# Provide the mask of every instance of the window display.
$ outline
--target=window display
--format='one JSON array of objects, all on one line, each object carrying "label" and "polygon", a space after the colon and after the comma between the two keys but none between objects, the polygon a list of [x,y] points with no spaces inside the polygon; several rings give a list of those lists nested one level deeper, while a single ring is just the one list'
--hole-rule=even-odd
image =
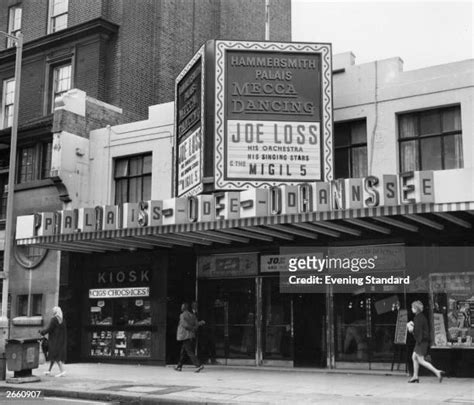
[{"label": "window display", "polygon": [[90,352],[91,356],[112,356],[112,331],[101,331],[99,332],[91,332],[91,350]]},{"label": "window display", "polygon": [[433,324],[433,347],[444,348],[474,348],[474,273],[448,273],[444,274],[432,274],[430,277],[430,288],[432,296]]},{"label": "window display", "polygon": [[114,299],[90,300],[90,309],[89,313],[90,325],[92,331],[89,335],[90,347],[90,356],[97,356],[120,357],[151,357],[151,307],[149,299],[124,298],[125,299]]},{"label": "window display", "polygon": [[128,355],[134,357],[149,357],[151,350],[151,332],[147,331],[141,332],[134,332],[130,333]]}]

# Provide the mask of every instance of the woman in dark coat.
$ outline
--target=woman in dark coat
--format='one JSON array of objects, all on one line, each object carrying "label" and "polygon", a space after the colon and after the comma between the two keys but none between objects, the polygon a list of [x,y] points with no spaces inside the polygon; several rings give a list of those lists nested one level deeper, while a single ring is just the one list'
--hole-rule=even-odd
[{"label": "woman in dark coat", "polygon": [[421,365],[431,371],[437,376],[440,383],[442,382],[444,372],[435,368],[433,365],[424,359],[428,351],[430,340],[430,334],[427,320],[424,314],[422,313],[423,309],[423,304],[419,301],[414,301],[412,304],[412,311],[415,315],[413,322],[409,322],[407,326],[409,331],[413,333],[416,343],[412,356],[413,364],[413,369],[414,369],[412,378],[407,382],[412,383],[419,383],[418,373],[420,364]]},{"label": "woman in dark coat", "polygon": [[65,362],[66,356],[66,325],[64,320],[62,311],[60,307],[53,307],[53,315],[47,328],[39,332],[42,336],[48,334],[49,342],[49,348],[48,357],[50,361],[49,370],[45,372],[45,375],[49,375],[55,362],[59,365],[60,373],[55,376],[58,377],[62,377],[66,374],[63,363]]}]

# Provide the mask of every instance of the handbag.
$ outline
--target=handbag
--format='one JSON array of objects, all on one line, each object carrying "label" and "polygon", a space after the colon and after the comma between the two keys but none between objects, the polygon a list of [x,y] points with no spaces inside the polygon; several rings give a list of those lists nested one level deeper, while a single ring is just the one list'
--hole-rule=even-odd
[{"label": "handbag", "polygon": [[43,337],[41,343],[41,348],[43,353],[45,357],[46,362],[48,359],[49,343],[47,338],[45,337]]}]

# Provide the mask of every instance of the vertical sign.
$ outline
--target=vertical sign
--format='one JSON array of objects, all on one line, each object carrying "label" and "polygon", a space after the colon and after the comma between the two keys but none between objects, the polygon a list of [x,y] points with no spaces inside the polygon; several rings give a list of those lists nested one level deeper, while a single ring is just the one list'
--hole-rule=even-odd
[{"label": "vertical sign", "polygon": [[397,344],[406,344],[407,335],[407,331],[408,313],[406,309],[400,309],[397,316],[396,327],[395,332],[394,343]]},{"label": "vertical sign", "polygon": [[328,181],[332,179],[332,121],[331,48],[329,44],[316,44],[216,41],[215,57],[216,61],[215,82],[216,101],[215,122],[215,189],[234,189],[299,183],[303,182]]},{"label": "vertical sign", "polygon": [[204,47],[202,47],[194,56],[176,79],[175,95],[176,105],[175,110],[176,120],[175,139],[176,169],[175,174],[176,196],[179,197],[198,194],[202,191],[202,177],[203,143],[204,113],[203,109],[204,101]]}]

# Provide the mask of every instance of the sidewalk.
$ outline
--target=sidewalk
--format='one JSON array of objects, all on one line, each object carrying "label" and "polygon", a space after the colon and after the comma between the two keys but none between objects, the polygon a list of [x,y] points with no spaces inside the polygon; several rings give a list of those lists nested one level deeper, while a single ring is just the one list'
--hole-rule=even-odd
[{"label": "sidewalk", "polygon": [[[177,372],[171,367],[99,364],[90,364],[83,363],[67,365],[67,376],[60,378],[42,376],[47,366],[43,365],[33,373],[41,377],[41,382],[25,384],[8,384],[0,381],[0,391],[11,389],[26,389],[43,390],[44,395],[95,400],[102,400],[138,404],[192,404],[305,404],[386,404],[390,403],[405,404],[474,404],[474,380],[447,378],[440,385],[435,377],[422,377],[419,384],[407,384],[407,376],[332,373],[322,371],[236,368],[217,366],[208,366],[199,374],[193,372],[195,368],[185,367],[182,372]],[[53,375],[59,372],[55,366]]]}]

